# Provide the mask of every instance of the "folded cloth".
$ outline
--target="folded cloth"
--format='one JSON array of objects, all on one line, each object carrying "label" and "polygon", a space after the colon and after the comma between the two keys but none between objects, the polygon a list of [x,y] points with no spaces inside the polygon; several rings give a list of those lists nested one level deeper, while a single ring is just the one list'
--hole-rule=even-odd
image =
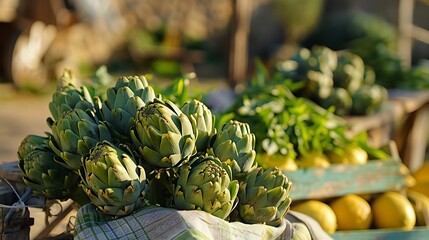
[{"label": "folded cloth", "polygon": [[[297,235],[296,231],[306,231],[308,230],[312,240],[333,240],[333,238],[321,228],[320,224],[315,220],[309,216],[295,211],[290,210],[287,214],[285,218],[292,224],[292,228],[295,232],[292,232],[292,235]],[[303,224],[307,227],[305,228],[299,228],[295,226],[298,224]]]},{"label": "folded cloth", "polygon": [[105,240],[118,239],[160,239],[164,240],[173,239],[241,239],[245,240],[258,239],[291,239],[293,231],[291,223],[286,219],[283,220],[280,226],[276,227],[262,224],[247,224],[239,222],[228,222],[203,211],[193,210],[180,210],[151,206],[140,210],[130,215],[123,217],[114,219],[98,212],[92,204],[87,204],[79,209],[76,217],[75,228],[75,239],[101,239]]}]

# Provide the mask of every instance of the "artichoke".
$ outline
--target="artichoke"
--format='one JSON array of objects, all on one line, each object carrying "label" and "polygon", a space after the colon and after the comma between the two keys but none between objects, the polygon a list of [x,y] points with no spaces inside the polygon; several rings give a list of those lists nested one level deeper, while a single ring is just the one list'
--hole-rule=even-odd
[{"label": "artichoke", "polygon": [[237,196],[239,185],[238,180],[232,180],[231,171],[228,165],[221,162],[218,158],[205,154],[207,155],[194,156],[190,163],[185,165],[180,168],[177,183],[174,192],[174,203],[176,208],[180,210],[202,210],[222,219],[226,219],[232,211]]},{"label": "artichoke", "polygon": [[49,144],[53,151],[62,159],[61,163],[65,166],[73,170],[79,169],[82,164],[81,157],[85,154],[100,141],[105,140],[111,141],[111,135],[108,128],[104,123],[99,121],[97,117],[90,111],[85,112],[84,110],[77,108],[63,113],[61,117],[56,121],[52,123],[51,128],[53,137],[50,139]]},{"label": "artichoke", "polygon": [[35,135],[28,135],[22,140],[18,150],[19,167],[23,175],[23,181],[32,190],[34,194],[50,199],[56,199],[65,200],[73,196],[80,181],[79,175],[75,172],[65,167],[57,162],[57,158],[59,158],[50,148],[48,144],[49,138]]},{"label": "artichoke", "polygon": [[79,89],[75,86],[71,71],[65,70],[63,74],[60,78],[58,83],[58,87],[52,96],[52,100],[49,104],[49,109],[51,114],[53,118],[52,122],[58,120],[63,113],[67,111],[71,110],[75,108],[79,108],[85,110],[94,110],[94,103],[92,97],[87,88],[83,86]]},{"label": "artichoke", "polygon": [[209,139],[215,132],[215,117],[212,113],[210,109],[203,103],[195,99],[188,101],[181,107],[182,112],[188,116],[191,121],[194,128],[194,132],[196,132],[196,147],[198,152],[204,152],[207,150]]},{"label": "artichoke", "polygon": [[146,105],[146,103],[153,101],[155,97],[155,93],[152,87],[148,85],[147,79],[143,76],[138,77],[120,77],[115,86],[107,89],[107,98],[104,102],[101,110],[103,118],[108,124],[114,136],[123,142],[131,142],[130,129],[136,116],[137,110]]},{"label": "artichoke", "polygon": [[89,153],[84,156],[84,163],[79,171],[85,191],[91,201],[97,208],[101,212],[108,215],[117,216],[124,216],[130,214],[135,210],[148,204],[146,198],[147,185],[146,174],[144,168],[138,165],[132,155],[107,141],[102,141],[97,144]]},{"label": "artichoke", "polygon": [[290,208],[291,200],[289,194],[292,184],[284,174],[277,167],[264,170],[260,167],[254,169],[246,175],[245,180],[241,182],[238,195],[239,201],[237,209],[239,217],[244,223],[254,224],[263,223],[273,226],[278,226]]},{"label": "artichoke", "polygon": [[222,162],[226,162],[231,168],[234,177],[246,172],[250,171],[254,164],[256,155],[255,148],[255,135],[250,130],[250,126],[246,123],[235,120],[230,120],[222,126],[221,130],[213,136],[213,137],[210,141],[208,153],[219,158]]},{"label": "artichoke", "polygon": [[307,59],[307,64],[310,69],[316,70],[322,72],[327,75],[332,76],[332,71],[334,71],[337,65],[337,57],[336,52],[327,47],[323,46],[318,46],[316,45],[312,47],[310,56],[308,60]]},{"label": "artichoke", "polygon": [[359,56],[347,51],[338,51],[338,63],[337,67],[334,71],[334,76],[333,80],[336,87],[341,87],[347,90],[351,94],[358,90],[362,85],[364,81],[365,65],[363,61]]},{"label": "artichoke", "polygon": [[144,162],[155,167],[166,168],[178,166],[196,152],[195,142],[196,143],[195,134],[190,120],[175,104],[168,100],[164,101],[157,99],[138,110],[135,122],[130,131],[133,144],[136,146]]},{"label": "artichoke", "polygon": [[27,135],[21,142],[18,148],[17,154],[18,158],[20,161],[24,159],[27,156],[34,150],[41,147],[41,146],[45,146],[49,143],[49,138],[36,135]]}]

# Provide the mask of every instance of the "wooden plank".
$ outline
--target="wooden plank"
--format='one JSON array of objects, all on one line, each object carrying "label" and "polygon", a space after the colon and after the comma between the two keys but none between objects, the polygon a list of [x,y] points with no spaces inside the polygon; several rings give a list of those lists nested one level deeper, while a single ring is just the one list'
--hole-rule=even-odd
[{"label": "wooden plank", "polygon": [[398,29],[399,33],[398,52],[402,59],[404,64],[407,66],[411,66],[412,51],[413,41],[412,31],[413,27],[413,20],[414,8],[415,0],[399,0],[398,13]]},{"label": "wooden plank", "polygon": [[429,238],[429,227],[415,227],[412,231],[381,229],[364,230],[356,231],[338,231],[331,235],[335,240],[363,240],[361,239],[370,240],[402,240],[406,239],[415,240],[425,240]]},{"label": "wooden plank", "polygon": [[385,102],[379,111],[373,114],[365,116],[344,116],[344,119],[348,122],[349,128],[349,134],[353,136],[359,133],[366,131],[368,134],[371,145],[375,147],[381,147],[388,144],[391,139],[391,137],[394,133],[394,127],[397,121],[396,120],[402,117],[404,113],[402,106],[396,102]]},{"label": "wooden plank", "polygon": [[327,168],[305,168],[290,172],[285,172],[286,176],[291,180],[293,184],[291,194],[292,199],[296,200],[311,199],[317,199],[340,196],[351,193],[372,193],[383,192],[387,190],[397,190],[402,188],[405,184],[405,175],[400,170],[401,162],[391,159],[389,160],[370,160],[367,164],[359,165],[334,164]]},{"label": "wooden plank", "polygon": [[389,101],[395,101],[402,105],[406,114],[416,111],[429,101],[429,91],[427,90],[411,90],[393,89],[389,89],[388,91],[389,97]]}]

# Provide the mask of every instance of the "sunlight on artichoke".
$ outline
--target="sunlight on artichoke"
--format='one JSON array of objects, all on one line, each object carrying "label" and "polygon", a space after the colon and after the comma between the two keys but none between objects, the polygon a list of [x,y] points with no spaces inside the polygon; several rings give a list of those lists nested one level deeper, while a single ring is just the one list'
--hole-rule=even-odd
[{"label": "sunlight on artichoke", "polygon": [[83,182],[84,190],[92,202],[97,208],[102,213],[115,216],[122,216],[127,215],[139,208],[148,204],[146,197],[147,185],[146,174],[144,168],[138,165],[132,155],[116,146],[106,141],[102,141],[92,148],[89,154],[84,156],[84,163],[79,172]]},{"label": "sunlight on artichoke", "polygon": [[57,155],[61,157],[63,165],[73,170],[79,169],[82,164],[81,157],[85,154],[100,141],[105,140],[111,141],[111,135],[106,125],[98,120],[91,111],[86,112],[77,108],[63,113],[59,119],[53,123],[51,127],[53,138],[50,139],[49,144],[52,149]]},{"label": "sunlight on artichoke", "polygon": [[212,156],[208,155],[200,155],[191,160],[192,164],[185,165],[180,170],[179,176],[174,193],[174,203],[176,208],[180,210],[202,210],[223,219],[227,218],[232,210],[238,193],[239,184],[237,180],[232,180],[231,172],[229,166]]},{"label": "sunlight on artichoke", "polygon": [[186,102],[181,108],[182,112],[188,116],[191,121],[194,128],[194,132],[196,132],[196,147],[198,152],[204,152],[207,150],[208,144],[210,138],[215,132],[215,117],[207,106],[203,102],[193,99]]},{"label": "sunlight on artichoke", "polygon": [[136,120],[131,130],[131,136],[133,143],[138,149],[141,156],[145,162],[152,166],[164,168],[176,166],[186,160],[196,152],[195,142],[196,144],[195,134],[190,120],[175,104],[167,100],[163,101],[155,98],[154,102],[149,103],[138,111],[136,116]]},{"label": "sunlight on artichoke", "polygon": [[156,96],[154,90],[148,83],[144,76],[136,77],[138,76],[123,77],[119,78],[114,87],[107,89],[107,99],[103,102],[101,111],[104,120],[108,123],[113,135],[120,140],[127,142],[131,142],[130,129],[134,121],[137,111],[149,102],[153,101]]},{"label": "sunlight on artichoke", "polygon": [[278,168],[272,168],[265,170],[261,168],[255,168],[246,176],[244,181],[240,182],[240,187],[238,195],[239,199],[238,207],[239,216],[242,221],[246,223],[253,224],[262,223],[273,226],[278,226],[281,222],[288,211],[292,200],[289,195],[291,189],[292,183]]},{"label": "sunlight on artichoke", "polygon": [[255,135],[251,133],[249,125],[235,120],[231,120],[224,124],[219,132],[212,137],[210,144],[209,153],[219,158],[223,162],[225,162],[232,167],[233,176],[237,176],[239,174],[245,173],[251,170],[254,165],[256,155],[255,148],[255,141],[256,143]]}]

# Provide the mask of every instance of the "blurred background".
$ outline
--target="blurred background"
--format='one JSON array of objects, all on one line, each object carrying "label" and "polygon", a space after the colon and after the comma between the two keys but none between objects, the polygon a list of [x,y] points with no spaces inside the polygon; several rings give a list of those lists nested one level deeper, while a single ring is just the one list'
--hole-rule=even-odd
[{"label": "blurred background", "polygon": [[[88,77],[104,64],[110,73],[151,73],[168,78],[194,71],[200,79],[219,79],[233,85],[245,81],[252,72],[255,59],[261,59],[266,62],[290,57],[298,47],[317,45],[324,45],[335,50],[350,48],[364,58],[372,61],[377,73],[396,76],[383,84],[389,87],[398,85],[402,80],[409,78],[408,67],[427,65],[429,34],[425,29],[429,29],[427,1],[419,0],[344,1],[334,0],[254,0],[250,1],[232,0],[217,0],[199,1],[195,0],[93,1],[72,0],[60,1],[0,0],[0,82],[11,83],[17,88],[38,92],[57,79],[65,68],[71,69],[78,77]],[[388,77],[380,75],[380,81],[386,81]]]}]

